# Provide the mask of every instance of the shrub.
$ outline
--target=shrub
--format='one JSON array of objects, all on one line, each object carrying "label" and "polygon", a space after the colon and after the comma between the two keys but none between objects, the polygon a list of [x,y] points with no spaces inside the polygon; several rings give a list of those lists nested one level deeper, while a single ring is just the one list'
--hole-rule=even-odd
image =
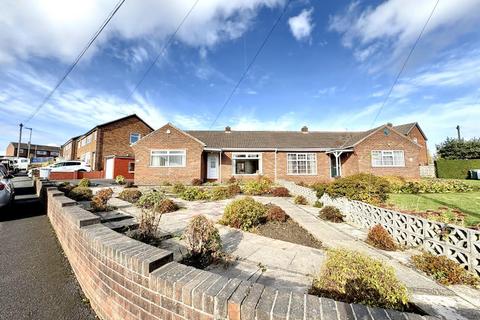
[{"label": "shrub", "polygon": [[201,183],[203,183],[201,179],[195,178],[191,180],[191,185],[194,186],[199,186],[203,184]]},{"label": "shrub", "polygon": [[316,193],[317,198],[321,198],[325,192],[326,189],[328,185],[328,183],[318,182],[316,183],[311,185],[310,188],[313,189]]},{"label": "shrub", "polygon": [[137,206],[146,209],[151,209],[159,206],[161,202],[165,197],[164,193],[154,190],[153,190],[142,194],[142,195],[136,203]]},{"label": "shrub", "polygon": [[398,245],[388,231],[381,225],[377,224],[369,230],[367,237],[367,241],[366,242],[375,247],[384,250],[390,251],[394,251],[398,249]]},{"label": "shrub", "polygon": [[405,182],[398,192],[401,193],[415,194],[422,193],[442,193],[461,192],[465,192],[474,191],[472,186],[461,181],[455,180],[431,179],[422,179],[420,180],[414,180]]},{"label": "shrub", "polygon": [[216,186],[211,189],[209,193],[209,196],[211,200],[222,200],[230,198],[232,195],[228,187],[220,186]]},{"label": "shrub", "polygon": [[228,184],[235,184],[237,183],[237,179],[233,176],[232,176],[228,179],[227,183],[228,181]]},{"label": "shrub", "polygon": [[227,186],[228,190],[229,193],[231,197],[235,196],[241,193],[241,189],[239,185],[235,183],[236,184],[230,184]]},{"label": "shrub", "polygon": [[92,209],[96,212],[107,211],[108,209],[108,200],[111,199],[111,198],[113,194],[113,190],[110,188],[106,188],[98,191],[92,199]]},{"label": "shrub", "polygon": [[304,196],[300,195],[296,195],[294,199],[294,203],[298,205],[308,205],[308,201],[307,200]]},{"label": "shrub", "polygon": [[120,193],[118,197],[123,200],[127,201],[131,203],[135,203],[139,200],[142,195],[141,191],[135,188],[128,188],[130,189],[125,189]]},{"label": "shrub", "polygon": [[428,275],[432,277],[437,281],[445,285],[464,284],[474,286],[480,285],[480,278],[468,272],[459,264],[445,256],[437,256],[427,252],[422,253],[411,257],[413,263],[416,268],[424,272]]},{"label": "shrub", "polygon": [[405,185],[406,181],[403,177],[393,176],[384,176],[383,178],[388,181],[389,187],[389,192],[394,193],[398,193],[403,189],[401,188]]},{"label": "shrub", "polygon": [[195,187],[186,187],[184,191],[179,195],[181,199],[189,201],[200,200],[205,200],[209,198],[209,197],[208,193],[203,190],[203,189]]},{"label": "shrub", "polygon": [[78,187],[85,187],[87,188],[91,186],[91,183],[89,179],[85,178],[84,178],[80,180],[78,184]]},{"label": "shrub", "polygon": [[331,197],[346,197],[352,200],[357,200],[376,205],[384,203],[388,199],[389,184],[386,179],[371,174],[361,173],[355,175],[339,178],[327,186],[326,191]]},{"label": "shrub", "polygon": [[187,187],[181,183],[175,183],[173,187],[173,192],[177,194],[178,194],[182,193],[185,189]]},{"label": "shrub", "polygon": [[188,251],[189,251],[190,259],[197,261],[201,268],[210,264],[214,258],[218,255],[222,247],[220,235],[218,230],[211,221],[202,215],[197,215],[190,221],[183,235],[185,239]]},{"label": "shrub", "polygon": [[480,159],[472,160],[474,159],[468,160],[451,160],[439,159],[435,161],[436,170],[438,178],[461,179],[465,179],[469,178],[469,170],[476,169],[480,169]]},{"label": "shrub", "polygon": [[161,184],[161,186],[172,186],[171,182],[167,181],[162,181]]},{"label": "shrub", "polygon": [[154,244],[158,242],[157,234],[162,214],[156,211],[157,206],[155,206],[147,209],[142,207],[142,212],[138,229],[133,231],[128,235],[137,240],[147,243],[152,243]]},{"label": "shrub", "polygon": [[66,196],[68,197],[71,190],[75,188],[75,186],[69,183],[63,183],[58,186],[59,191],[63,192],[65,195]]},{"label": "shrub", "polygon": [[321,208],[323,207],[323,203],[321,201],[317,200],[317,202],[316,200],[313,206],[317,208]]},{"label": "shrub", "polygon": [[125,177],[121,175],[117,175],[115,179],[116,183],[120,185],[126,184],[125,183]]},{"label": "shrub", "polygon": [[338,208],[331,206],[324,206],[320,211],[319,217],[323,220],[325,220],[336,223],[340,223],[344,221],[344,217],[343,215]]},{"label": "shrub", "polygon": [[289,197],[290,195],[289,191],[287,188],[283,187],[273,187],[269,192],[269,194],[275,197]]},{"label": "shrub", "polygon": [[91,189],[87,187],[75,187],[69,192],[68,197],[69,197],[74,200],[79,201],[89,201],[93,198],[93,193]]},{"label": "shrub", "polygon": [[179,208],[177,204],[173,201],[170,199],[166,198],[161,200],[156,210],[158,212],[163,214],[164,213],[173,212],[178,210]]},{"label": "shrub", "polygon": [[374,307],[387,308],[403,310],[407,307],[408,301],[408,295],[407,288],[397,278],[393,267],[385,266],[381,261],[373,259],[358,252],[341,249],[336,250],[329,250],[327,253],[327,259],[319,275],[315,277],[310,292],[312,294],[330,298],[350,303],[359,303]]},{"label": "shrub", "polygon": [[288,216],[284,210],[280,207],[276,205],[269,205],[266,213],[266,220],[269,221],[274,221],[283,222],[287,221]]},{"label": "shrub", "polygon": [[225,207],[224,213],[219,223],[226,225],[248,231],[250,229],[255,226],[259,224],[265,219],[265,215],[267,210],[266,206],[250,197],[244,197],[244,198],[233,201]]},{"label": "shrub", "polygon": [[271,180],[265,177],[259,177],[258,179],[254,180],[247,181],[242,187],[243,194],[244,193],[248,195],[262,195],[268,193],[270,189],[272,184]]}]

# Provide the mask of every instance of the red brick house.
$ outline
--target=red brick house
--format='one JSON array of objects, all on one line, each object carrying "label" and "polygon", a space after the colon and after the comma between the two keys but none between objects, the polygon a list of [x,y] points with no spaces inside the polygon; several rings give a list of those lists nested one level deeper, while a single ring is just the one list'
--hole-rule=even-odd
[{"label": "red brick house", "polygon": [[69,139],[61,148],[61,154],[64,160],[81,160],[90,164],[93,170],[100,171],[105,169],[106,159],[115,157],[120,158],[131,158],[131,171],[133,172],[134,165],[133,158],[134,154],[131,145],[143,137],[153,132],[153,128],[148,125],[145,121],[135,114],[134,114],[105,123],[96,126],[82,135]]},{"label": "red brick house", "polygon": [[413,178],[419,177],[419,166],[427,164],[427,154],[426,137],[417,122],[396,126],[388,124],[363,132],[326,132],[310,131],[305,126],[299,131],[235,131],[227,127],[222,131],[183,131],[170,124],[164,126],[141,139],[133,145],[136,160],[135,183],[141,185],[156,185],[164,181],[177,181],[188,183],[195,178],[205,181],[224,181],[232,176],[239,178],[248,178],[264,175],[274,180],[279,179],[310,183],[363,172],[367,172],[379,175],[395,175]]}]

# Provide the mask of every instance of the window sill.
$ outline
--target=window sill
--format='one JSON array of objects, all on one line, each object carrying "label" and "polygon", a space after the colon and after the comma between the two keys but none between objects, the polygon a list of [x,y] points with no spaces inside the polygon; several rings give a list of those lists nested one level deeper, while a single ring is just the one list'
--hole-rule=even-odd
[{"label": "window sill", "polygon": [[404,168],[407,166],[403,165],[404,166],[399,165],[401,166],[372,166],[372,168]]},{"label": "window sill", "polygon": [[288,173],[285,175],[290,176],[315,176],[319,175],[317,173],[307,174],[298,174]]}]

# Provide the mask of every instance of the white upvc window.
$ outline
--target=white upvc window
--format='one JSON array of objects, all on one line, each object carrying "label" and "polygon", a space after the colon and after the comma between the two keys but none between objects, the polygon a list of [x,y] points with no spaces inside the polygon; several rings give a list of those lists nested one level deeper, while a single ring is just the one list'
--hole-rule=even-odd
[{"label": "white upvc window", "polygon": [[86,140],[86,144],[90,144],[92,140],[92,135],[88,135],[90,136],[87,136]]},{"label": "white upvc window", "polygon": [[136,143],[141,138],[141,134],[139,133],[130,133],[130,144]]},{"label": "white upvc window", "polygon": [[186,167],[186,150],[151,150],[150,161],[150,167]]},{"label": "white upvc window", "polygon": [[317,175],[317,161],[315,153],[287,153],[287,175]]},{"label": "white upvc window", "polygon": [[243,152],[245,153],[232,153],[232,175],[258,175],[262,174],[262,157],[260,153]]},{"label": "white upvc window", "polygon": [[404,150],[371,150],[372,167],[404,167],[405,165]]}]

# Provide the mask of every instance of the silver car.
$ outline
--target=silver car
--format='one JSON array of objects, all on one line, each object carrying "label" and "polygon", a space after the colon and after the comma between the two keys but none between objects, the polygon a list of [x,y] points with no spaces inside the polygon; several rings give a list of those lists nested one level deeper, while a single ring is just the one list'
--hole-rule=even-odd
[{"label": "silver car", "polygon": [[12,180],[13,177],[3,164],[0,163],[0,208],[4,207],[8,205],[13,202],[15,196],[14,187]]}]

